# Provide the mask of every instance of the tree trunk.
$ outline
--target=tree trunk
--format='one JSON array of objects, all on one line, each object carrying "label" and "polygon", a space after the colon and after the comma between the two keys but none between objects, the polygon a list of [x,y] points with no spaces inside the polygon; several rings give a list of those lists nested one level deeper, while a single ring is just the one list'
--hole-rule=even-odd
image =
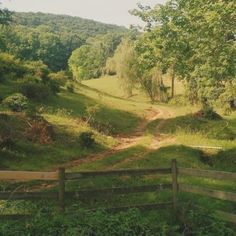
[{"label": "tree trunk", "polygon": [[175,76],[174,72],[172,73],[171,74],[171,98],[174,98],[175,92]]}]

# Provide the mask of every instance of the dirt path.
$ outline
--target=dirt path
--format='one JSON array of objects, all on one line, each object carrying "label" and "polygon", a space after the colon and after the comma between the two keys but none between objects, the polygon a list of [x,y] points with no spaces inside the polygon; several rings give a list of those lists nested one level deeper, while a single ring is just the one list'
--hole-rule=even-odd
[{"label": "dirt path", "polygon": [[163,134],[161,134],[161,129],[165,126],[166,122],[166,119],[169,118],[173,117],[173,114],[168,111],[162,110],[161,109],[161,114],[159,116],[161,119],[155,130],[155,134],[151,144],[150,143],[150,148],[156,150],[154,149],[159,149],[159,148],[168,144],[172,144],[175,143],[176,140],[175,137]]},{"label": "dirt path", "polygon": [[149,147],[149,149],[157,149],[166,144],[173,143],[176,141],[173,137],[169,137],[162,135],[160,135],[160,131],[163,126],[164,126],[166,121],[165,119],[170,117],[174,114],[169,113],[169,112],[159,108],[155,108],[151,107],[147,110],[147,114],[137,128],[131,135],[127,136],[121,136],[117,137],[118,143],[113,149],[109,150],[96,154],[91,155],[86,157],[86,158],[73,161],[72,161],[62,166],[68,169],[85,164],[90,163],[108,158],[110,156],[118,152],[134,146],[138,144],[145,136],[146,129],[148,124],[153,121],[157,119],[161,119],[160,123],[157,126],[155,130],[155,134],[151,143]]},{"label": "dirt path", "polygon": [[[150,144],[147,149],[146,153],[141,154],[132,158],[132,160],[139,158],[143,155],[153,150],[156,150],[165,145],[170,144],[175,142],[175,139],[173,137],[169,137],[161,134],[161,130],[163,126],[164,126],[166,122],[166,118],[172,117],[174,115],[160,108],[156,108],[150,107],[147,111],[146,115],[135,131],[129,136],[123,136],[117,137],[118,143],[113,149],[102,152],[97,154],[93,154],[83,159],[75,160],[76,161],[71,161],[63,165],[64,168],[69,169],[85,164],[91,163],[108,158],[112,155],[118,152],[134,146],[138,144],[145,136],[146,129],[149,123],[157,119],[161,119],[159,123],[155,129],[155,133]],[[45,183],[45,184],[35,186],[30,188],[30,191],[34,190],[49,189],[52,187],[52,184]],[[117,163],[119,165],[125,162],[130,161],[126,159],[121,163]],[[59,165],[52,170],[57,170]],[[116,168],[116,164],[115,164],[112,168]]]},{"label": "dirt path", "polygon": [[[75,160],[63,165],[64,168],[70,169],[70,168],[84,164],[90,163],[107,158],[108,157],[115,153],[126,149],[136,145],[143,137],[145,132],[146,127],[150,121],[152,121],[159,118],[159,111],[157,111],[152,108],[151,108],[147,110],[147,114],[137,128],[131,135],[127,136],[121,136],[117,137],[118,143],[117,145],[110,150],[105,151],[97,154],[93,154],[83,159]],[[56,166],[55,171],[57,168]]]}]

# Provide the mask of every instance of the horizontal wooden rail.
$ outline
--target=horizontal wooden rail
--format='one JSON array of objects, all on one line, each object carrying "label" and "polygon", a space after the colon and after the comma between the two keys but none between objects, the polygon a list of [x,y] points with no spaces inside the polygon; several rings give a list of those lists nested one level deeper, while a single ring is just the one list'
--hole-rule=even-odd
[{"label": "horizontal wooden rail", "polygon": [[40,172],[22,171],[0,171],[0,181],[3,180],[57,180],[58,178],[58,172]]},{"label": "horizontal wooden rail", "polygon": [[66,197],[70,198],[71,196],[72,198],[87,197],[94,198],[98,196],[99,195],[103,195],[110,194],[108,195],[117,194],[128,194],[146,192],[159,192],[166,189],[171,189],[172,184],[160,184],[158,185],[149,185],[143,186],[123,187],[110,188],[96,189],[85,189],[75,192],[66,192]]},{"label": "horizontal wooden rail", "polygon": [[178,168],[178,171],[179,175],[185,175],[197,177],[211,178],[215,179],[224,180],[229,180],[233,181],[236,180],[236,173],[232,172],[217,171],[207,170],[194,169],[188,168]]},{"label": "horizontal wooden rail", "polygon": [[[137,205],[123,206],[111,208],[104,209],[109,212],[114,212],[125,211],[129,209],[134,209],[132,208],[143,210],[147,210],[162,209],[168,207],[173,206],[173,203],[171,202],[167,202],[165,203],[149,204]],[[93,209],[96,210],[98,209]]]},{"label": "horizontal wooden rail", "polygon": [[186,192],[203,195],[209,197],[217,198],[217,199],[230,201],[235,202],[236,202],[236,193],[220,191],[218,190],[213,190],[205,188],[192,186],[193,185],[181,184],[179,186],[179,190],[185,192]]},{"label": "horizontal wooden rail", "polygon": [[154,169],[130,169],[116,170],[98,171],[91,171],[72,173],[66,173],[66,180],[74,180],[82,178],[92,177],[103,176],[125,176],[123,175],[134,176],[146,175],[155,174],[169,174],[171,173],[171,169],[169,168],[156,168]]},{"label": "horizontal wooden rail", "polygon": [[48,199],[57,199],[58,195],[58,193],[56,192],[0,192],[0,200],[31,200]]},{"label": "horizontal wooden rail", "polygon": [[236,214],[234,214],[222,211],[217,210],[215,215],[216,215],[217,218],[233,223],[235,223],[236,225]]}]

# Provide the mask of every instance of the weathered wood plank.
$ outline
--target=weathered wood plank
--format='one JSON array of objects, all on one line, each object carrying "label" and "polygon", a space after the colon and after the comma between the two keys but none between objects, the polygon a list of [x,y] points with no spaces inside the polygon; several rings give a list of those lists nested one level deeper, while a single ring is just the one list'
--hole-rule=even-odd
[{"label": "weathered wood plank", "polygon": [[48,199],[57,199],[57,193],[55,192],[0,192],[0,200],[31,200]]},{"label": "weathered wood plank", "polygon": [[159,192],[167,189],[171,189],[172,184],[160,184],[158,185],[149,185],[143,186],[123,187],[108,188],[98,189],[83,189],[79,191],[75,192],[66,192],[66,197],[71,198],[69,197],[73,198],[86,197],[95,198],[99,195],[104,195],[123,194],[128,194],[146,192]]},{"label": "weathered wood plank", "polygon": [[209,170],[204,170],[188,168],[178,168],[178,173],[181,175],[185,175],[199,177],[210,178],[224,180],[229,180],[233,181],[236,180],[236,173],[234,172],[215,171]]},{"label": "weathered wood plank", "polygon": [[97,171],[88,171],[73,173],[66,173],[66,179],[69,180],[74,180],[82,178],[92,177],[103,176],[121,176],[125,175],[134,176],[144,175],[157,174],[170,174],[171,172],[171,168],[156,168],[154,169],[129,169],[115,170]]},{"label": "weathered wood plank", "polygon": [[65,210],[65,170],[64,168],[60,168],[59,171],[59,184],[58,188],[59,186],[58,196],[59,210],[60,212],[64,212]]},{"label": "weathered wood plank", "polygon": [[[173,205],[173,203],[171,202],[167,202],[165,203],[148,204],[141,205],[137,205],[123,206],[111,208],[106,208],[105,210],[109,212],[114,212],[125,211],[129,209],[133,209],[148,210],[161,209],[169,207]],[[92,209],[95,210],[97,209]]]},{"label": "weathered wood plank", "polygon": [[225,200],[229,201],[236,202],[236,193],[231,192],[227,192],[216,190],[206,189],[208,188],[197,187],[190,185],[184,184],[180,184],[179,186],[179,190],[185,192],[186,192],[203,195],[206,196],[216,198],[221,200]]},{"label": "weathered wood plank", "polygon": [[217,210],[215,216],[216,214],[216,217],[225,221],[230,222],[236,224],[236,214],[234,214],[222,211]]},{"label": "weathered wood plank", "polygon": [[177,164],[176,160],[172,160],[171,168],[172,170],[172,187],[173,203],[173,207],[176,212],[177,209],[177,196],[178,188],[177,173]]},{"label": "weathered wood plank", "polygon": [[0,171],[0,180],[57,180],[58,178],[58,172],[40,172],[22,171]]}]

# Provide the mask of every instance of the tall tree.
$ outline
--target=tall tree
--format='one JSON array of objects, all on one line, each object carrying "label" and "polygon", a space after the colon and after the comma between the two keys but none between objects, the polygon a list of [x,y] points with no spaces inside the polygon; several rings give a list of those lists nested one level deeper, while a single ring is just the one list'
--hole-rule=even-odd
[{"label": "tall tree", "polygon": [[134,48],[134,41],[128,38],[124,38],[116,50],[113,58],[109,60],[109,64],[113,66],[114,64],[114,69],[112,70],[115,70],[120,82],[120,84],[125,93],[126,96],[128,97],[132,96],[132,91],[134,87],[134,86],[137,82],[136,54]]},{"label": "tall tree", "polygon": [[[10,24],[11,20],[12,22],[12,17],[11,17],[12,15],[10,11],[6,9],[3,9],[0,7],[0,25],[6,25]],[[1,5],[2,4],[0,0],[0,5],[1,7]]]},{"label": "tall tree", "polygon": [[172,74],[186,80],[193,90],[193,92],[202,103],[213,101],[218,98],[224,89],[226,81],[230,81],[235,78],[236,69],[235,58],[236,53],[235,38],[236,26],[235,22],[236,16],[236,7],[235,0],[221,1],[223,0],[209,1],[195,0],[191,1],[185,0],[170,0],[164,5],[157,5],[154,9],[141,7],[141,9],[133,11],[133,14],[141,17],[147,24],[146,30],[155,34],[152,44],[159,49],[160,55],[158,59],[159,63],[164,71],[167,69],[172,71]]},{"label": "tall tree", "polygon": [[106,34],[108,35],[99,36],[92,38],[88,39],[86,44],[79,48],[74,51],[71,56],[68,63],[71,70],[75,79],[80,80],[86,79],[97,78],[103,73],[108,57],[111,57],[116,49],[121,40],[121,34]]}]

